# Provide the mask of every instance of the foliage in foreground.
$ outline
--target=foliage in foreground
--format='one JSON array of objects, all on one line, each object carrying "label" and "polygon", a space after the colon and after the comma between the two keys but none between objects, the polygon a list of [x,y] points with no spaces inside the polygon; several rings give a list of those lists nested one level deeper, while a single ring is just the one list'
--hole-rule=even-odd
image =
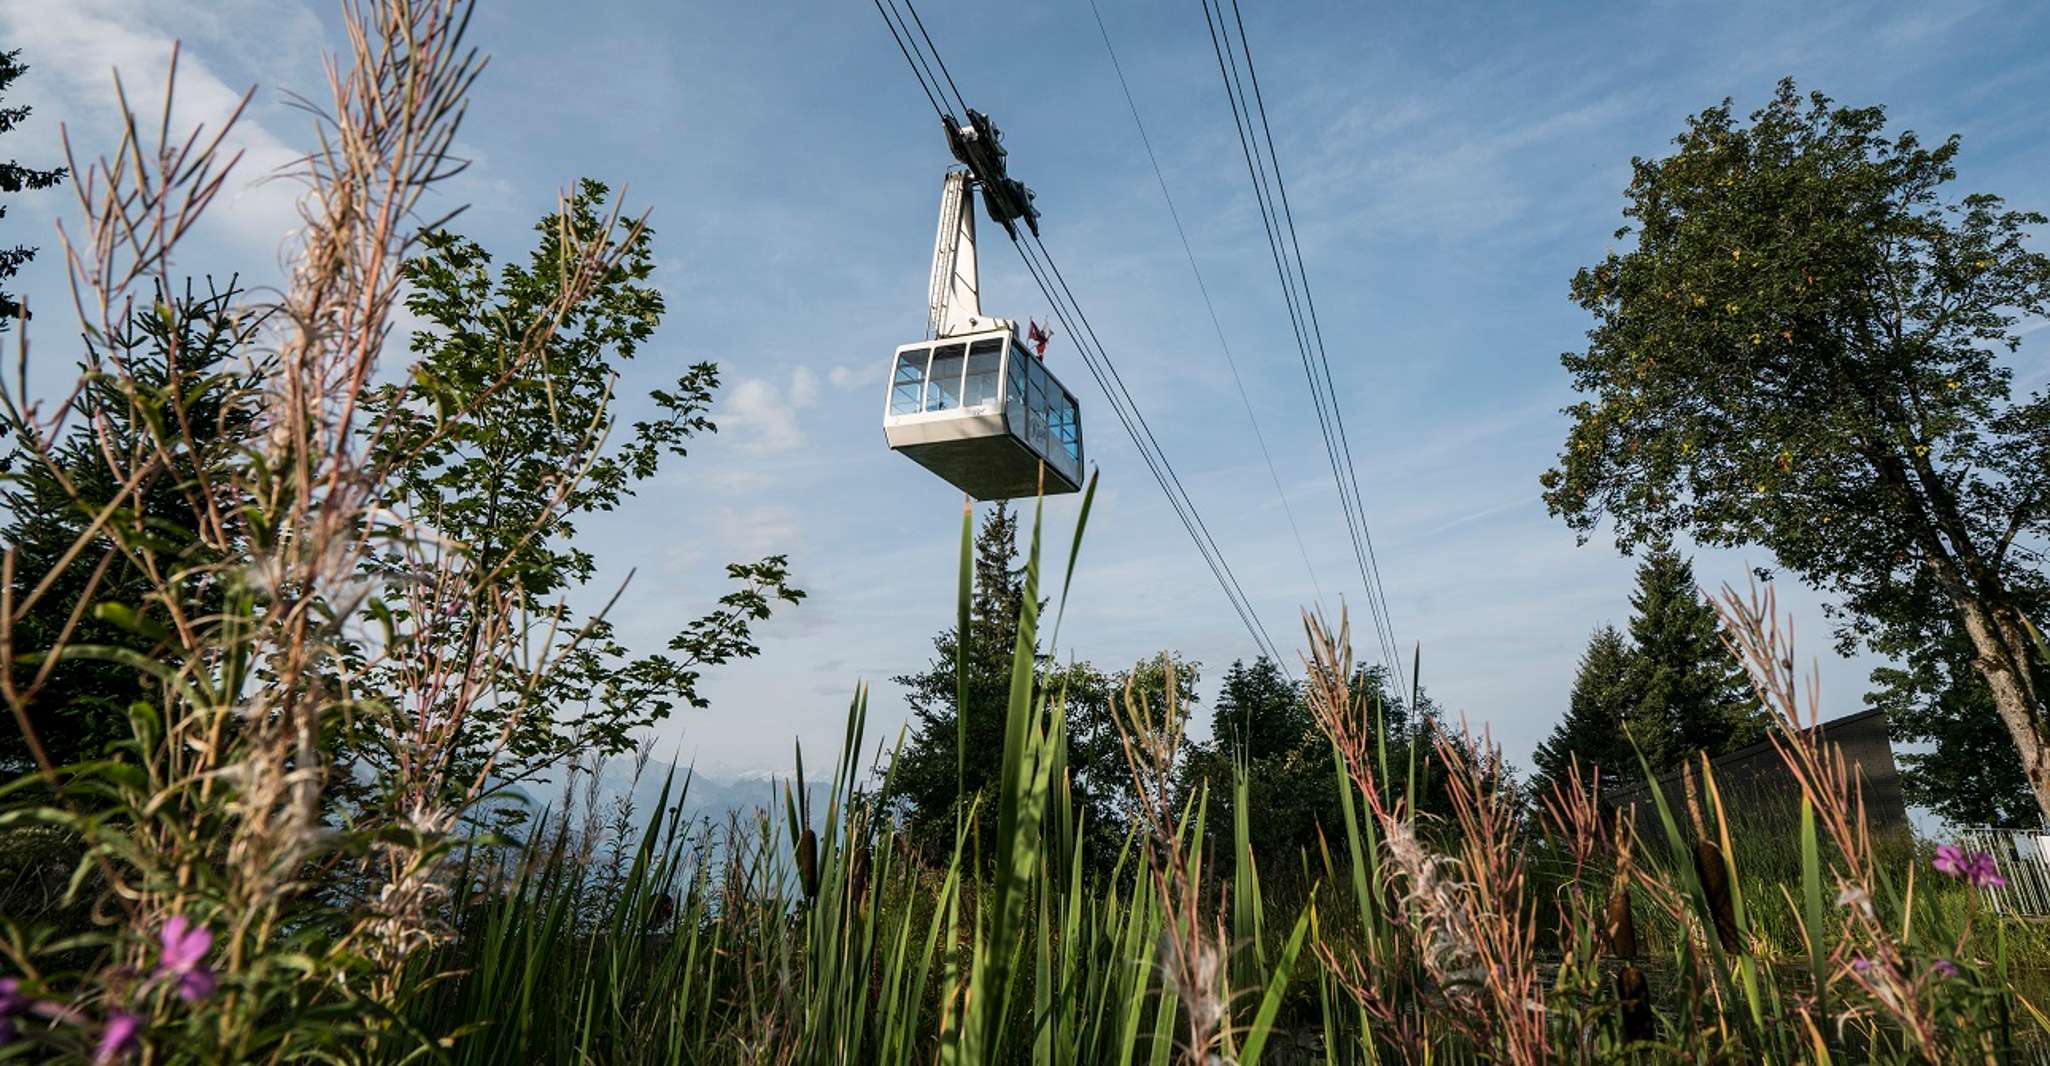
[{"label": "foliage in foreground", "polygon": [[[74,408],[7,395],[8,427],[87,523],[41,578],[0,583],[0,688],[38,770],[6,788],[0,832],[27,827],[81,853],[55,908],[92,903],[89,927],[10,914],[0,931],[0,1057],[65,1062],[1256,1063],[1260,1061],[1980,1061],[2006,1051],[2020,1019],[1999,936],[1970,910],[1932,912],[1911,868],[1881,862],[1843,763],[1808,735],[1769,603],[1726,602],[1724,631],[1748,663],[1802,792],[1795,950],[1768,930],[1712,779],[1658,806],[1647,837],[1573,773],[1530,825],[1485,739],[1440,731],[1395,773],[1385,717],[1359,684],[1346,630],[1308,622],[1307,702],[1326,743],[1337,816],[1300,855],[1302,893],[1270,898],[1253,844],[1247,766],[1231,773],[1228,827],[1204,785],[1185,790],[1182,690],[1171,657],[1109,701],[1123,825],[1107,872],[1083,862],[1094,808],[1078,799],[1069,691],[1040,669],[1041,555],[1036,526],[1021,579],[988,786],[969,798],[946,847],[911,850],[860,774],[866,700],[857,692],[831,786],[791,788],[782,810],[707,831],[664,809],[637,840],[543,831],[521,848],[479,830],[495,767],[515,775],[549,754],[542,714],[565,685],[617,670],[688,699],[692,630],[674,660],[627,659],[600,624],[571,625],[557,592],[580,583],[584,560],[547,542],[695,430],[702,378],[689,378],[622,453],[602,450],[610,383],[598,350],[637,342],[653,308],[640,286],[646,230],[573,195],[549,221],[536,269],[489,275],[476,248],[412,231],[424,188],[454,165],[446,156],[477,59],[459,44],[467,13],[458,3],[350,5],[352,55],[336,65],[331,135],[308,161],[305,241],[268,319],[257,380],[157,381],[126,363],[123,337],[161,338],[169,368],[209,304],[167,300],[173,246],[223,185],[217,144],[127,143],[81,179],[90,239],[72,252],[94,393],[133,417],[103,441],[110,491],[87,493],[58,458]],[[135,673],[119,741],[62,766],[35,739],[34,701],[64,663],[88,659]],[[409,252],[427,248],[417,374],[395,395],[371,388]],[[17,630],[74,564],[87,572],[39,648]],[[216,455],[190,424],[201,402],[258,413]],[[382,741],[374,789],[350,790],[335,745]],[[1982,857],[1946,852],[1925,879],[1997,877]],[[521,529],[510,537],[471,512],[496,484]],[[450,347],[476,346],[502,361],[474,380],[451,374]],[[145,496],[159,488],[184,505],[190,524],[152,521]],[[635,688],[592,695],[609,710],[652,708],[662,697]],[[1417,764],[1433,765],[1444,807],[1419,802]],[[520,467],[543,424],[553,472]],[[122,641],[78,643],[86,618],[125,631]],[[108,575],[141,580],[137,603],[109,597]],[[1229,874],[1205,857],[1229,837]]]},{"label": "foliage in foreground", "polygon": [[[583,184],[545,220],[530,268],[491,271],[481,250],[422,217],[429,188],[461,168],[449,154],[482,56],[462,44],[469,11],[457,0],[345,5],[347,51],[334,59],[318,147],[288,176],[306,186],[285,282],[262,301],[231,283],[197,297],[171,275],[181,243],[227,183],[237,159],[222,147],[236,115],[204,134],[175,127],[176,53],[160,119],[123,112],[122,141],[75,176],[80,222],[66,245],[82,370],[71,392],[39,396],[23,375],[0,395],[15,513],[0,573],[0,697],[22,743],[0,755],[33,771],[0,787],[0,833],[32,859],[34,908],[0,918],[0,1045],[40,1060],[388,1061],[432,1053],[450,1033],[408,1029],[408,962],[448,936],[451,864],[510,782],[563,754],[619,750],[628,730],[693,700],[700,669],[755,653],[750,626],[795,598],[780,557],[727,568],[738,587],[654,656],[631,657],[604,620],[572,614],[568,596],[590,576],[586,558],[563,542],[578,516],[613,505],[706,422],[712,368],[693,367],[627,440],[612,443],[617,367],[656,321],[647,227],[603,207],[603,186]],[[403,291],[422,322],[407,373],[388,375],[393,317]]]},{"label": "foliage in foreground", "polygon": [[1960,140],[1925,145],[1912,131],[1888,135],[1884,109],[1838,106],[1818,92],[1803,97],[1789,80],[1744,124],[1727,101],[1690,118],[1669,156],[1633,160],[1620,248],[1574,276],[1572,298],[1595,318],[1586,350],[1561,357],[1583,399],[1567,410],[1574,421],[1555,467],[1543,475],[1547,506],[1585,537],[1606,519],[1625,548],[1685,534],[1704,545],[1765,547],[1783,568],[1836,598],[1846,613],[1840,637],[1892,653],[1935,618],[1963,641],[2044,816],[2050,817],[2050,738],[2044,712],[2050,665],[2036,650],[2030,611],[2046,602],[2041,556],[2050,528],[2050,391],[2017,392],[2012,362],[2024,320],[2050,313],[2050,260],[2029,234],[2050,219],[1987,194],[1952,196]]},{"label": "foliage in foreground", "polygon": [[[1357,697],[1345,631],[1308,623],[1310,704],[1329,743],[1321,779],[1345,814],[1310,864],[1316,885],[1308,894],[1269,900],[1242,805],[1222,824],[1206,791],[1178,803],[1175,764],[1186,749],[1170,688],[1127,687],[1118,706],[1134,821],[1114,871],[1087,870],[1062,754],[1060,693],[1039,686],[1031,652],[1038,611],[1022,610],[999,786],[975,800],[995,807],[996,837],[979,841],[966,829],[937,864],[920,855],[862,786],[866,693],[857,692],[832,784],[814,797],[795,789],[783,811],[695,827],[675,813],[688,778],[663,791],[665,813],[615,853],[557,834],[517,854],[473,858],[459,903],[463,935],[414,964],[426,994],[411,1022],[425,1032],[468,1032],[449,1052],[456,1061],[1253,1063],[1258,1062],[1986,1061],[2007,1052],[2033,1014],[2009,990],[2002,932],[1977,912],[1968,879],[1996,873],[1982,858],[1944,853],[1932,867],[1869,837],[1858,815],[1858,784],[1832,750],[1801,729],[1814,710],[1795,701],[1788,643],[1770,623],[1771,600],[1724,600],[1729,635],[1777,716],[1777,741],[1802,789],[1797,824],[1776,827],[1790,853],[1763,883],[1711,776],[1692,776],[1683,795],[1655,794],[1647,819],[1618,818],[1575,771],[1531,827],[1483,767],[1484,741],[1443,735],[1432,757],[1445,776],[1450,816],[1421,816],[1394,782],[1374,708]],[[1228,875],[1204,863],[1208,835],[1237,857]],[[984,874],[978,847],[1003,858]],[[1242,802],[1249,783],[1242,772],[1229,785]],[[1025,580],[1037,590],[1036,550]]]}]

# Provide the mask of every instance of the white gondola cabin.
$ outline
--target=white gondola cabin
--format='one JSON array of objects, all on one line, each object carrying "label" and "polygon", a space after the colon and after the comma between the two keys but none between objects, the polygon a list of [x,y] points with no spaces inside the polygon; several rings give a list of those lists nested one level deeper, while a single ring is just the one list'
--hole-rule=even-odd
[{"label": "white gondola cabin", "polygon": [[1044,492],[1049,495],[1077,491],[1082,483],[1083,446],[1079,410],[1074,396],[1017,339],[1007,323],[1002,329],[904,345],[895,352],[884,423],[888,444],[980,501],[1030,496],[1040,491],[1040,463],[1045,463]]},{"label": "white gondola cabin", "polygon": [[1082,487],[1084,454],[1080,410],[1074,396],[1018,338],[1015,322],[981,315],[974,238],[973,177],[957,169],[944,182],[929,301],[928,339],[897,347],[890,364],[884,412],[886,443],[979,501],[1076,492]]}]

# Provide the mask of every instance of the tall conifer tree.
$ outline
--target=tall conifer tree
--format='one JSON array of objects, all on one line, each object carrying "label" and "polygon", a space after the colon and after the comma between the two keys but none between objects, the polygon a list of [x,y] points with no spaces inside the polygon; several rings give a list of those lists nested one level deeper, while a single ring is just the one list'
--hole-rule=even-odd
[{"label": "tall conifer tree", "polygon": [[[140,566],[145,554],[159,573],[182,575],[174,584],[188,600],[176,605],[187,618],[204,620],[217,611],[221,583],[213,571],[224,557],[223,545],[204,543],[193,514],[199,494],[226,481],[220,476],[257,414],[256,370],[236,362],[254,333],[255,321],[235,309],[242,292],[231,287],[204,295],[159,293],[163,313],[138,315],[106,345],[127,366],[127,389],[109,375],[88,375],[79,405],[83,414],[54,452],[55,471],[14,442],[0,462],[9,475],[0,496],[7,512],[0,543],[15,553],[13,596],[20,603],[47,576],[52,586],[14,626],[16,654],[37,657],[58,644],[80,599],[88,600],[66,643],[152,654],[170,610]],[[50,671],[29,702],[30,721],[47,755],[58,765],[97,757],[108,743],[130,736],[127,714],[130,704],[155,700],[155,687],[142,672],[100,656],[65,658]],[[105,456],[153,446],[141,419],[169,419],[174,397],[183,397],[185,421],[194,430],[127,494]],[[136,510],[152,531],[149,544],[97,535],[73,551],[99,511],[118,498]],[[0,780],[34,767],[28,739],[12,723],[0,728]],[[42,664],[38,658],[18,663],[17,684],[30,687]],[[100,605],[132,611],[132,623],[120,626],[102,617]],[[108,564],[97,584],[90,577],[104,557]],[[231,511],[235,501],[222,498],[216,506]]]},{"label": "tall conifer tree", "polygon": [[1596,628],[1582,657],[1565,717],[1555,726],[1550,736],[1537,747],[1533,760],[1537,773],[1533,794],[1542,798],[1555,786],[1567,784],[1576,759],[1585,783],[1594,782],[1597,769],[1604,786],[1642,777],[1625,729],[1635,707],[1631,678],[1636,670],[1635,655],[1625,636],[1611,625]]},{"label": "tall conifer tree", "polygon": [[1768,721],[1743,671],[1721,642],[1718,617],[1697,585],[1690,559],[1664,547],[1652,551],[1639,567],[1629,632],[1634,646],[1630,684],[1636,703],[1630,714],[1630,730],[1657,771],[1676,768],[1701,751],[1713,757],[1763,739]]},{"label": "tall conifer tree", "polygon": [[[0,193],[13,194],[28,190],[41,190],[54,186],[66,176],[65,168],[38,168],[25,166],[14,160],[0,162]],[[15,274],[37,254],[35,246],[17,245],[10,247],[0,247],[0,285]],[[19,50],[0,52],[0,97],[30,68],[19,61]],[[30,115],[32,109],[26,105],[0,106],[0,135],[10,132]],[[0,288],[0,331],[7,330],[22,312],[20,305],[9,293]],[[6,216],[6,204],[0,202],[0,219]]]},{"label": "tall conifer tree", "polygon": [[[1001,775],[1013,660],[1020,614],[1025,603],[1024,564],[1018,543],[1022,517],[1003,502],[986,514],[977,533],[965,656],[967,700],[965,726],[957,699],[957,650],[962,646],[955,626],[934,637],[934,655],[923,670],[893,678],[905,691],[912,712],[911,735],[888,771],[883,806],[902,822],[910,839],[929,855],[948,855],[953,847],[958,802],[970,803],[983,792],[973,828],[984,842],[993,839],[996,823],[995,791]],[[1057,701],[1064,712],[1070,794],[1084,818],[1085,860],[1112,860],[1121,841],[1129,788],[1115,709],[1130,682],[1135,694],[1159,710],[1171,659],[1179,709],[1185,715],[1194,706],[1198,666],[1168,653],[1143,660],[1127,672],[1104,672],[1086,661],[1058,664],[1050,655],[1036,654],[1035,704]]]}]

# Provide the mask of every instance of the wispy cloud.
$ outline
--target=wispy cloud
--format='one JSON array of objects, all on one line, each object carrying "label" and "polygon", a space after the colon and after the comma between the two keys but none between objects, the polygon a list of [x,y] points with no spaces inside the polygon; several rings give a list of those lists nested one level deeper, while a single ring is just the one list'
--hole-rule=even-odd
[{"label": "wispy cloud", "polygon": [[1431,537],[1464,525],[1527,506],[1538,501],[1540,497],[1533,494],[1521,497],[1465,514],[1421,532],[1417,537]]},{"label": "wispy cloud", "polygon": [[[24,58],[38,75],[50,75],[31,134],[47,142],[36,146],[39,155],[52,155],[57,119],[85,159],[114,149],[119,120],[113,76],[118,71],[132,108],[149,117],[161,111],[176,29],[192,39],[179,59],[171,119],[173,131],[199,126],[219,130],[249,86],[233,84],[219,71],[220,60],[236,63],[236,55],[263,62],[252,73],[280,72],[273,64],[298,55],[302,78],[317,77],[317,19],[309,32],[301,4],[260,4],[260,9],[237,19],[219,5],[153,4],[143,0],[68,0],[62,3],[0,3],[0,19],[9,46],[23,49]],[[297,183],[276,177],[291,167],[303,152],[269,126],[261,106],[244,115],[225,142],[229,150],[243,153],[228,187],[229,194],[207,217],[207,229],[243,251],[273,259],[282,241],[299,225]],[[258,9],[253,3],[231,2],[225,8]]]},{"label": "wispy cloud", "polygon": [[786,386],[765,378],[745,378],[739,381],[721,404],[719,415],[722,433],[731,437],[741,448],[760,453],[792,452],[805,444],[806,438],[801,413],[816,404],[819,390],[817,374],[808,367],[798,367],[792,373]]},{"label": "wispy cloud", "polygon": [[1920,7],[1910,13],[1888,20],[1880,26],[1878,33],[1879,39],[1891,46],[1900,47],[1925,44],[1945,35],[1956,26],[1979,13],[1982,4],[1954,1],[1950,3]]}]

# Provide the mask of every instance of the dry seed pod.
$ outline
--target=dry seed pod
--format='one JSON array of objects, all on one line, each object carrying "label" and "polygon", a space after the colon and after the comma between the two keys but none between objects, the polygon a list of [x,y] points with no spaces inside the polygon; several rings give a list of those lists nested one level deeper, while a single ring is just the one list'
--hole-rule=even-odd
[{"label": "dry seed pod", "polygon": [[871,849],[869,842],[865,839],[854,845],[849,860],[850,869],[849,873],[851,893],[855,898],[865,901],[867,894]]},{"label": "dry seed pod", "polygon": [[1695,845],[1695,866],[1718,938],[1725,951],[1739,955],[1744,949],[1735,918],[1732,888],[1727,865],[1722,850],[1713,842],[1703,837]]},{"label": "dry seed pod", "polygon": [[666,892],[655,895],[650,905],[647,927],[650,931],[658,931],[666,927],[674,916],[675,908],[675,899],[672,894]]},{"label": "dry seed pod", "polygon": [[800,881],[806,897],[810,899],[816,898],[819,880],[818,871],[818,842],[816,833],[808,827],[803,833],[798,845],[796,856]]},{"label": "dry seed pod", "polygon": [[1609,903],[1605,918],[1604,929],[1608,954],[1612,957],[1632,961],[1638,956],[1638,945],[1627,885],[1619,886]]},{"label": "dry seed pod", "polygon": [[1625,965],[1616,978],[1617,999],[1624,1038],[1628,1043],[1653,1039],[1654,1028],[1648,983],[1642,971],[1633,965]]}]

